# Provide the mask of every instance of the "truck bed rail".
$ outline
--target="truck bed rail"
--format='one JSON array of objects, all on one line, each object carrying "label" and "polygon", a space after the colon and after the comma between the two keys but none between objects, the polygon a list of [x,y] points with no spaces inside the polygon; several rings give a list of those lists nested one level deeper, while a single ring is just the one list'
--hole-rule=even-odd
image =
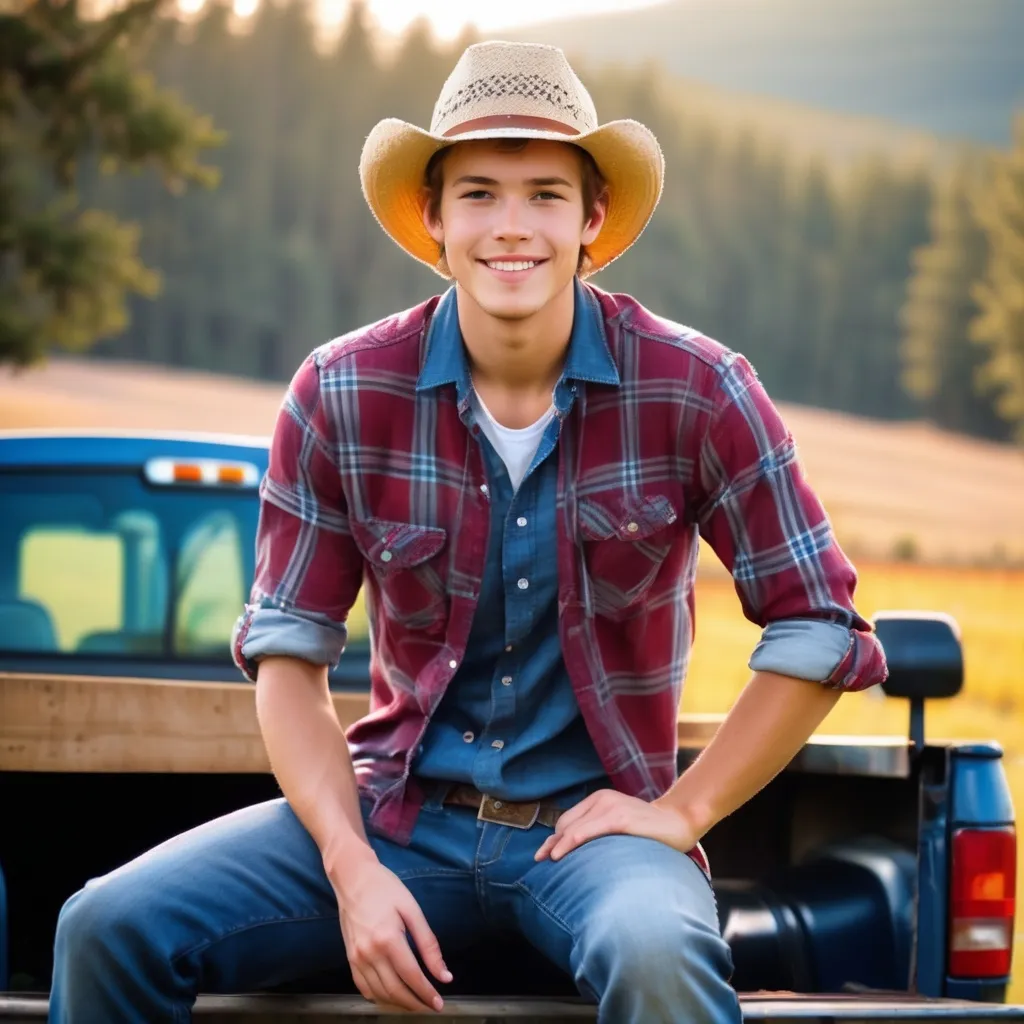
[{"label": "truck bed rail", "polygon": [[[475,998],[451,999],[442,1014],[397,1014],[385,1011],[358,997],[317,995],[235,995],[199,997],[193,1016],[205,1024],[333,1024],[350,1019],[375,1024],[407,1024],[430,1021],[436,1024],[502,1024],[507,1021],[530,1021],[534,1024],[573,1024],[578,1021],[597,1020],[594,1006],[571,999],[495,999]],[[927,999],[904,994],[802,995],[787,993],[741,993],[744,1021],[805,1022],[909,1021],[979,1022],[984,1021],[1024,1021],[1024,1006]],[[35,1024],[47,1018],[47,999],[42,996],[0,996],[0,1020],[7,1024]]]}]

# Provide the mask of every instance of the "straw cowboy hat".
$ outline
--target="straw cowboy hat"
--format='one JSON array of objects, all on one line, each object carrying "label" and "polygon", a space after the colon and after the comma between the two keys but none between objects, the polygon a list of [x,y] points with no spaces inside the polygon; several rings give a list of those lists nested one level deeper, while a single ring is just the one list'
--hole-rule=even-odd
[{"label": "straw cowboy hat", "polygon": [[392,117],[379,122],[368,135],[360,158],[360,179],[367,202],[386,233],[408,253],[446,277],[436,241],[427,232],[421,217],[425,167],[436,151],[462,141],[511,137],[552,140],[573,143],[591,154],[609,186],[607,217],[596,241],[587,247],[591,274],[608,265],[633,244],[645,228],[661,196],[664,173],[664,158],[654,134],[638,121],[618,120],[599,126],[593,101],[560,49],[551,46],[494,41],[472,45],[465,50],[442,89],[434,109],[429,131]]}]

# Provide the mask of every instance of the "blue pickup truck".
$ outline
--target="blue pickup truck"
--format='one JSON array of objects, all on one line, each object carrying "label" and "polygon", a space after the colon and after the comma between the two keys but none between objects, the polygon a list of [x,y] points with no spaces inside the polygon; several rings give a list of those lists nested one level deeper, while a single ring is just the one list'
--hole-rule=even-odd
[{"label": "blue pickup truck", "polygon": [[[0,435],[0,1021],[44,1020],[54,927],[61,902],[84,882],[186,827],[277,792],[255,726],[251,687],[230,663],[227,639],[253,574],[259,483],[267,462],[267,441],[249,438],[19,432]],[[1024,1007],[1006,1004],[1014,931],[1016,848],[1013,809],[997,743],[924,742],[925,701],[955,696],[962,683],[962,654],[954,622],[928,612],[885,612],[875,618],[892,670],[886,694],[909,702],[909,734],[895,737],[813,737],[785,772],[706,838],[725,937],[730,944],[747,1021],[1024,1020]],[[464,951],[455,976],[462,980],[442,1019],[484,1021],[593,1019],[594,1011],[576,998],[571,981],[510,940],[508,948]],[[229,1021],[396,1019],[361,1002],[340,964],[339,974],[271,993],[201,996],[196,1019]],[[330,679],[339,713],[350,722],[366,708],[369,644],[354,615],[351,645]],[[712,735],[717,720],[682,716],[679,726],[679,763],[684,769]]]}]

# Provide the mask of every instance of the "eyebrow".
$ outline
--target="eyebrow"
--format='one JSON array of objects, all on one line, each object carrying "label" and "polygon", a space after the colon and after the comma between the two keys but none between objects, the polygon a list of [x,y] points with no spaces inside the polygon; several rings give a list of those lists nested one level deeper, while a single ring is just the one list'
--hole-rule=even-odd
[{"label": "eyebrow", "polygon": [[[542,177],[527,179],[525,183],[531,187],[541,187],[560,186],[570,188],[574,187],[571,182],[560,177]],[[482,176],[465,175],[460,177],[453,182],[453,187],[468,184],[487,186],[495,186],[499,184],[497,180]]]}]

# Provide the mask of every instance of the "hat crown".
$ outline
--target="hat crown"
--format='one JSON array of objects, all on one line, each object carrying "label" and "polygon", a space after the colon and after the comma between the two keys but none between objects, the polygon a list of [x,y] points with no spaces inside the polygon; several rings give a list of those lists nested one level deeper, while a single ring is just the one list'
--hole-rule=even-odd
[{"label": "hat crown", "polygon": [[560,48],[545,45],[497,41],[471,45],[464,52],[442,88],[433,112],[431,134],[440,135],[453,134],[453,129],[480,118],[508,115],[536,117],[560,122],[579,133],[595,131],[599,124],[593,101]]}]

